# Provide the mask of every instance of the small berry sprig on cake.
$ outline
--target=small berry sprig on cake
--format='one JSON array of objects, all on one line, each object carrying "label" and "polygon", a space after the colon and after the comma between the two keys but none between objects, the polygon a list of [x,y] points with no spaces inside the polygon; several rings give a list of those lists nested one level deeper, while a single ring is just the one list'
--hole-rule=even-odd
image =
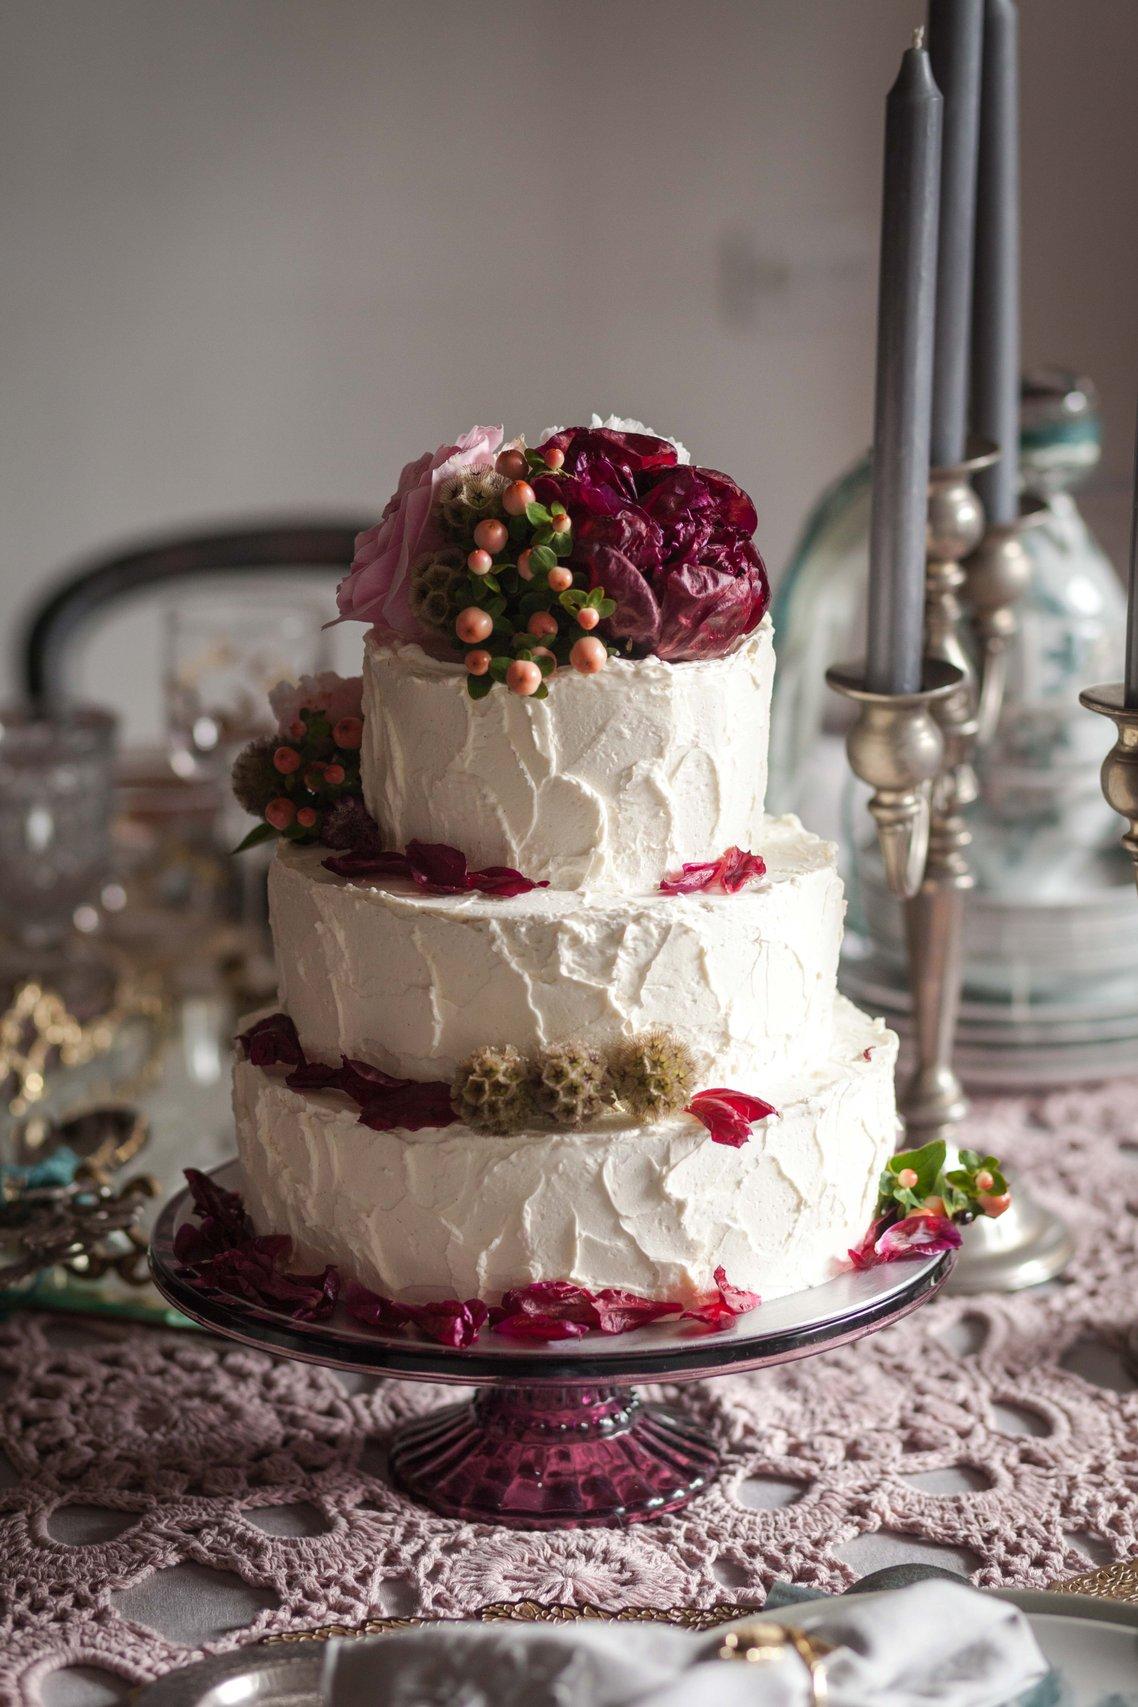
[{"label": "small berry sprig on cake", "polygon": [[604,669],[610,657],[659,657],[672,662],[721,657],[762,621],[770,599],[764,563],[752,539],[758,521],[753,502],[735,481],[714,469],[692,466],[683,447],[632,422],[594,418],[592,426],[554,429],[532,450],[520,438],[504,444],[502,427],[479,427],[407,465],[378,525],[358,537],[352,566],[337,592],[340,616],[368,622],[385,638],[418,643],[433,654],[462,654],[470,697],[479,700],[500,683],[517,696],[545,698],[548,678],[565,666],[589,677]]}]

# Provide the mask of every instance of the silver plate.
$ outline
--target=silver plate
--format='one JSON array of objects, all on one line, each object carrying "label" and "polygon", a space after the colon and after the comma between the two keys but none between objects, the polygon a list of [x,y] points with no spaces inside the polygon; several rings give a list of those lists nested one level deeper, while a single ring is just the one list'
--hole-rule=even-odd
[{"label": "silver plate", "polygon": [[[1085,1595],[1030,1591],[990,1590],[1024,1612],[1044,1653],[1063,1681],[1065,1707],[1138,1707],[1138,1607]],[[321,1707],[320,1680],[326,1652],[322,1641],[258,1644],[176,1670],[136,1693],[136,1707]],[[796,1604],[779,1614],[799,1616],[818,1602]],[[573,1618],[573,1609],[548,1609],[559,1624]],[[658,1615],[661,1622],[678,1623],[675,1610]],[[534,1621],[534,1613],[518,1611],[523,1621]]]}]

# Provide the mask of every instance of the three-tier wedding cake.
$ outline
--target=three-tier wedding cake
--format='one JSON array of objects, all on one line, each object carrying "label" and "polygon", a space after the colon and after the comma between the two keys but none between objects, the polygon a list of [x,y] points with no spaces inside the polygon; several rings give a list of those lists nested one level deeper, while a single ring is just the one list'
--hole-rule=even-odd
[{"label": "three-tier wedding cake", "polygon": [[246,1206],[257,1232],[289,1234],[298,1263],[322,1262],[393,1299],[478,1298],[493,1306],[508,1290],[548,1281],[684,1302],[708,1296],[715,1274],[767,1298],[831,1278],[868,1228],[896,1135],[894,1036],[835,993],[844,904],[833,849],[793,820],[763,814],[774,647],[751,501],[728,477],[689,465],[682,448],[625,422],[549,433],[534,451],[483,428],[408,467],[380,524],[363,537],[340,593],[341,613],[369,621],[361,684],[315,681],[277,699],[280,733],[244,757],[237,788],[281,841],[268,880],[282,1012],[247,1030],[233,1090]]}]

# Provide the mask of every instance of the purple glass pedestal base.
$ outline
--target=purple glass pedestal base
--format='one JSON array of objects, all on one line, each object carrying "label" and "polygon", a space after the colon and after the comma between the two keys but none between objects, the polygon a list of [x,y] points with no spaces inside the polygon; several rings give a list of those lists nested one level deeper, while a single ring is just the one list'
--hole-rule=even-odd
[{"label": "purple glass pedestal base", "polygon": [[642,1402],[632,1390],[605,1386],[552,1386],[542,1384],[482,1390],[471,1402],[446,1407],[404,1427],[395,1438],[390,1457],[393,1478],[404,1491],[445,1516],[535,1530],[601,1526],[624,1526],[675,1511],[706,1487],[717,1474],[718,1457],[709,1437],[661,1405]]}]

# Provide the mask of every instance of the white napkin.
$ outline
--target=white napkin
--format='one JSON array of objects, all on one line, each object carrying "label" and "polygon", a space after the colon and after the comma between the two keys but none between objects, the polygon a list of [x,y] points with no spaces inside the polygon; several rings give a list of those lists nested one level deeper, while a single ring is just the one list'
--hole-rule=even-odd
[{"label": "white napkin", "polygon": [[[718,1658],[725,1631],[697,1637],[665,1625],[580,1623],[561,1626],[457,1623],[329,1645],[321,1697],[327,1707],[808,1707],[813,1695],[806,1666],[792,1650],[762,1665]],[[750,1620],[795,1625],[835,1647],[824,1663],[830,1707],[1009,1707],[1049,1672],[1025,1618],[1012,1606],[961,1584],[930,1580],[887,1593],[838,1598],[801,1617],[794,1606]]]}]

